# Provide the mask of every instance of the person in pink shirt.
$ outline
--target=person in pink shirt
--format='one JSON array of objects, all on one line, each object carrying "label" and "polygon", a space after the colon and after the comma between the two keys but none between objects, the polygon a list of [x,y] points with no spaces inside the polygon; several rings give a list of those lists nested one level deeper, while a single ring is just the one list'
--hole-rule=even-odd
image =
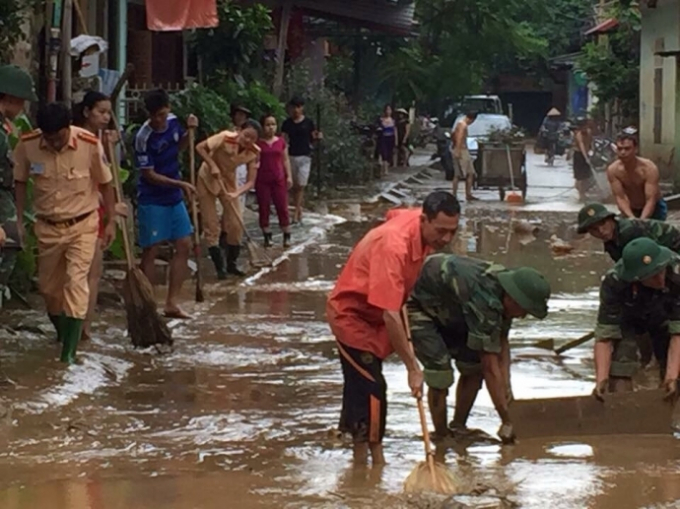
[{"label": "person in pink shirt", "polygon": [[259,223],[264,235],[264,247],[270,247],[272,242],[272,234],[270,230],[270,209],[273,201],[283,235],[283,247],[289,247],[291,238],[289,226],[290,222],[288,207],[288,190],[293,184],[287,145],[284,139],[276,135],[277,129],[277,120],[272,114],[262,117],[263,134],[258,143],[260,150],[260,164],[255,185],[259,215]]}]

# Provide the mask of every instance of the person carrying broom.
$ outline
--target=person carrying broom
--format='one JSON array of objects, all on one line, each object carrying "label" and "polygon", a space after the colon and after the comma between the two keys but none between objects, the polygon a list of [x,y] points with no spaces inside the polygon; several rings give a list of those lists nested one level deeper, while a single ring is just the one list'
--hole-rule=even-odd
[{"label": "person carrying broom", "polygon": [[[225,130],[210,137],[197,145],[196,150],[204,161],[199,170],[197,181],[197,193],[201,215],[202,226],[211,259],[214,263],[218,279],[223,280],[229,274],[241,277],[245,275],[237,266],[243,234],[241,209],[239,205],[239,198],[254,187],[259,163],[260,150],[257,144],[261,131],[260,124],[253,120],[246,120],[238,132]],[[246,164],[248,169],[247,179],[244,185],[237,186],[237,167]],[[219,199],[223,207],[223,216],[222,235],[215,199]],[[220,247],[226,251],[226,271],[222,253]]]},{"label": "person carrying broom", "polygon": [[[511,399],[510,378],[510,358],[508,336],[513,318],[522,318],[529,314],[542,320],[547,315],[550,286],[546,279],[534,269],[526,267],[510,270],[490,262],[449,254],[439,254],[429,258],[425,263],[407,304],[412,341],[416,356],[423,366],[425,382],[429,388],[428,401],[436,435],[440,437],[464,435],[467,431],[467,420],[483,380],[502,422],[498,435],[505,444],[514,441],[513,427],[508,414],[508,405]],[[447,429],[446,397],[453,381],[452,358],[456,360],[456,366],[461,375],[457,386],[454,418]]]},{"label": "person carrying broom", "polygon": [[369,451],[374,465],[384,463],[382,444],[386,420],[386,383],[382,373],[382,362],[395,350],[408,370],[408,383],[414,397],[421,397],[423,374],[409,344],[401,309],[414,285],[425,259],[433,250],[442,249],[452,240],[459,228],[460,204],[451,193],[436,191],[427,196],[421,209],[392,212],[385,223],[370,231],[354,248],[328,300],[326,309],[328,322],[337,341],[344,379],[343,400],[339,431],[352,433],[355,464],[367,463]]},{"label": "person carrying broom", "polygon": [[[47,312],[57,331],[58,338],[62,343],[61,362],[73,363],[89,303],[88,276],[95,252],[99,227],[99,192],[102,195],[107,221],[103,234],[102,243],[105,250],[115,238],[115,203],[111,172],[107,164],[102,145],[97,137],[86,130],[71,125],[71,112],[65,104],[51,103],[42,108],[37,115],[38,130],[23,136],[14,154],[15,160],[14,174],[18,217],[22,217],[25,209],[28,180],[33,179],[33,205],[37,219],[34,230],[38,240],[39,258],[39,285],[46,302]],[[23,223],[18,221],[18,229],[22,244],[25,239]]]},{"label": "person carrying broom", "polygon": [[[191,195],[196,191],[193,185],[182,180],[179,161],[179,153],[188,146],[189,136],[177,117],[171,113],[169,96],[165,90],[159,89],[147,92],[144,101],[149,118],[135,135],[135,167],[141,171],[138,188],[139,245],[143,248],[141,269],[153,284],[155,271],[155,261],[160,245],[165,242],[173,242],[175,250],[170,266],[169,284],[164,313],[167,318],[187,319],[191,317],[178,306],[178,300],[183,282],[187,275],[187,264],[192,248],[192,227],[182,192]],[[193,114],[187,117],[187,128],[198,127],[198,120]]]}]

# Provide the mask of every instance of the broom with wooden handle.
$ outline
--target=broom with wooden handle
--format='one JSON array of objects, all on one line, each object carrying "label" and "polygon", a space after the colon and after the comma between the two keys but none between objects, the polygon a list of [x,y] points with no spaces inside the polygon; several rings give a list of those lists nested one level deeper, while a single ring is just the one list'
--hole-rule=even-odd
[{"label": "broom with wooden handle", "polygon": [[[197,269],[195,295],[195,301],[199,303],[204,302],[204,298],[202,286],[201,259],[201,251],[199,227],[197,207],[197,198],[194,193],[191,197],[191,205],[192,219],[194,226],[194,232],[193,236],[194,242],[194,256]],[[189,130],[189,147],[190,169],[190,174],[191,184],[196,188],[195,149],[195,128],[191,127]]]},{"label": "broom with wooden handle", "polygon": [[[234,200],[228,198],[229,204],[240,225],[241,228],[246,239],[246,246],[248,251],[250,264],[254,267],[259,268],[271,266],[273,262],[269,255],[253,241],[248,232],[242,217],[238,210]],[[217,178],[222,192],[226,195],[228,194],[227,190],[222,179],[218,176]]]},{"label": "broom with wooden handle", "polygon": [[[165,322],[159,315],[151,284],[146,276],[135,264],[135,259],[132,252],[130,234],[125,221],[120,224],[127,266],[127,272],[123,287],[123,295],[126,311],[128,333],[132,342],[133,346],[145,348],[162,344],[172,345],[173,341],[170,331]],[[116,190],[116,202],[121,203],[123,194],[120,183],[119,170],[114,144],[109,139],[108,146],[111,159],[113,179]]]},{"label": "broom with wooden handle", "polygon": [[[428,491],[449,495],[458,493],[460,482],[446,466],[434,461],[434,453],[431,448],[428,426],[423,402],[421,394],[417,398],[417,402],[426,458],[424,462],[419,463],[406,479],[404,485],[405,492],[410,493]],[[410,329],[406,307],[402,307],[402,318],[411,349],[413,351]]]}]

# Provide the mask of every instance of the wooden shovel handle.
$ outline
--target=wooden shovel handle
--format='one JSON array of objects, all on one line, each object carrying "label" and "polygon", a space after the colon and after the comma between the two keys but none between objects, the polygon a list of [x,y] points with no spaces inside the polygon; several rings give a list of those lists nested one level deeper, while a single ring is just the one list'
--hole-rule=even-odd
[{"label": "wooden shovel handle", "polygon": [[[235,202],[231,198],[227,197],[229,205],[231,208],[240,226],[247,241],[250,242],[251,240],[242,217],[237,208]],[[221,176],[217,176],[216,178],[220,186],[222,192],[226,195],[228,194],[226,187],[223,182]]]},{"label": "wooden shovel handle", "polygon": [[[423,402],[422,395],[417,398],[417,404],[419,415],[427,464],[434,484],[435,486],[437,482],[434,463],[434,455],[431,449],[430,439],[426,415]],[[401,312],[407,338],[412,352],[414,352],[413,345],[411,341],[411,336],[409,320],[406,306],[403,306]]]},{"label": "wooden shovel handle", "polygon": [[[116,203],[121,203],[123,198],[122,188],[119,174],[120,170],[114,144],[110,139],[107,142],[109,153],[111,158],[112,174],[115,187]],[[127,221],[123,221],[119,226],[121,229],[125,254],[128,267],[128,269],[132,269],[134,266],[134,260],[132,253],[127,225]],[[116,220],[115,218],[111,218],[108,220]]]}]

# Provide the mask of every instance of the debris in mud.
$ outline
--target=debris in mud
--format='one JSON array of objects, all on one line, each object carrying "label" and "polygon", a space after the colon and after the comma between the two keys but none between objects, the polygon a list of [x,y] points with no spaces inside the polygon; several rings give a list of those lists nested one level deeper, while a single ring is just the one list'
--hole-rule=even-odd
[{"label": "debris in mud", "polygon": [[550,238],[550,246],[552,251],[555,256],[559,256],[566,255],[572,252],[576,248],[564,240],[557,237],[557,235],[552,235]]}]

